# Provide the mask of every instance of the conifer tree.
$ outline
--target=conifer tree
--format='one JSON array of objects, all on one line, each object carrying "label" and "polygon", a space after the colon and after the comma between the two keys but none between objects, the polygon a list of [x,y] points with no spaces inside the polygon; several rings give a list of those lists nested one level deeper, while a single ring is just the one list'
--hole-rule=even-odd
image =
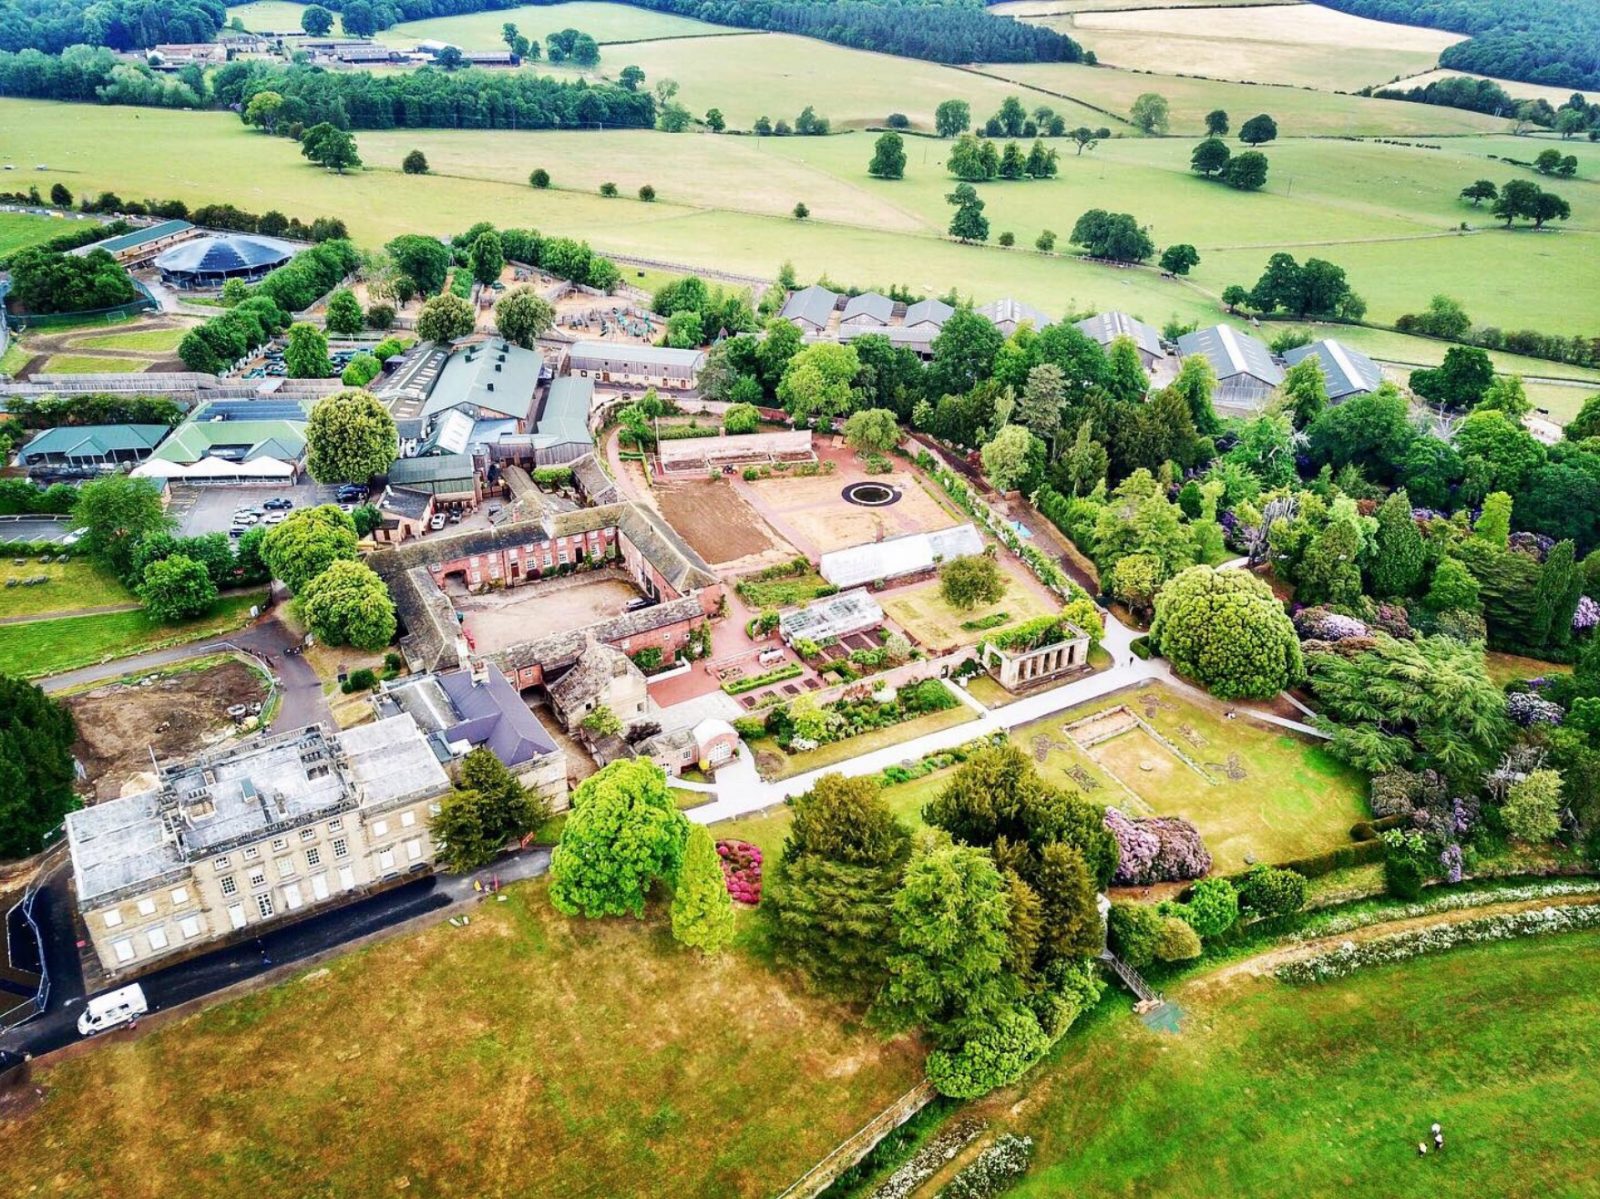
[{"label": "conifer tree", "polygon": [[732,903],[713,840],[703,825],[693,825],[690,829],[671,907],[671,923],[675,940],[707,953],[715,953],[725,948],[732,938],[734,930]]}]

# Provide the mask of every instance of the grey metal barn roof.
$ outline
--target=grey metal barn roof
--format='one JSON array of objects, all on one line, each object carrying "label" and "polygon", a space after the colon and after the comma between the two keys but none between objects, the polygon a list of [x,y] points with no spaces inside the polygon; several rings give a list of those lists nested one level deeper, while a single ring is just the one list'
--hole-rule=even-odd
[{"label": "grey metal barn roof", "polygon": [[[476,474],[472,456],[467,454],[445,454],[395,460],[388,469],[389,486],[437,493],[441,490],[470,489]],[[456,488],[447,487],[456,483]]]},{"label": "grey metal barn roof", "polygon": [[858,317],[866,317],[886,324],[892,315],[894,303],[889,297],[873,292],[868,292],[849,298],[843,307],[842,319],[847,320]]},{"label": "grey metal barn roof", "polygon": [[174,273],[217,274],[258,269],[288,261],[296,252],[296,246],[279,239],[254,235],[217,234],[193,239],[179,244],[157,256],[156,265],[160,270]]},{"label": "grey metal barn roof", "polygon": [[1048,314],[1033,306],[1011,298],[1004,298],[976,308],[976,313],[996,324],[1029,322],[1036,332],[1054,323],[1053,319]]},{"label": "grey metal barn roof", "polygon": [[1336,400],[1359,394],[1375,391],[1383,380],[1381,369],[1366,354],[1335,339],[1327,339],[1290,350],[1284,356],[1287,363],[1292,366],[1314,355],[1321,368],[1329,399]]},{"label": "grey metal barn roof", "polygon": [[588,428],[588,420],[594,392],[594,382],[586,378],[569,376],[553,379],[538,413],[534,446],[572,443],[592,444],[593,440]]},{"label": "grey metal barn roof", "polygon": [[607,341],[590,340],[574,343],[569,352],[569,366],[574,369],[638,373],[638,368],[657,369],[666,374],[693,375],[706,357],[704,351],[697,349],[685,349]]},{"label": "grey metal barn roof", "polygon": [[1180,351],[1185,357],[1199,353],[1209,359],[1220,381],[1246,374],[1275,388],[1284,381],[1284,371],[1273,359],[1269,348],[1258,339],[1227,326],[1220,324],[1182,336],[1178,343]]},{"label": "grey metal barn roof", "polygon": [[838,299],[838,294],[817,285],[813,285],[789,295],[780,312],[782,319],[801,320],[820,328],[827,326]]},{"label": "grey metal barn roof", "polygon": [[422,416],[426,418],[459,406],[468,405],[519,420],[525,420],[531,410],[543,360],[539,353],[511,345],[503,341],[470,344],[451,354],[440,371],[423,408]]},{"label": "grey metal barn roof", "polygon": [[1160,357],[1163,353],[1159,332],[1151,325],[1118,311],[1101,313],[1078,322],[1077,327],[1087,336],[1106,348],[1118,337],[1125,336],[1130,338],[1139,349],[1155,357]]},{"label": "grey metal barn roof", "polygon": [[908,327],[925,323],[941,326],[952,316],[955,310],[952,306],[938,299],[927,299],[912,304],[907,307],[903,321],[904,326]]}]

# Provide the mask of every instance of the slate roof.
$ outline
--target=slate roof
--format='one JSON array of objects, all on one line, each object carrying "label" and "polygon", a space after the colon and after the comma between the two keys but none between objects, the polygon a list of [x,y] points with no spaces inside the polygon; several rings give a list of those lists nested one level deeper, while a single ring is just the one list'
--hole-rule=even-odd
[{"label": "slate roof", "polygon": [[214,274],[254,270],[287,262],[298,250],[293,244],[274,238],[248,234],[227,233],[208,235],[188,240],[161,252],[154,261],[158,269],[168,272],[200,274]]},{"label": "slate roof", "polygon": [[838,299],[838,294],[818,285],[813,285],[789,295],[780,311],[782,319],[799,320],[819,328],[825,328],[828,324]]},{"label": "slate roof", "polygon": [[578,487],[591,503],[599,505],[609,505],[619,502],[622,497],[616,483],[602,466],[594,453],[589,453],[570,464]]},{"label": "slate roof", "polygon": [[569,369],[608,370],[623,373],[646,373],[633,368],[662,368],[671,373],[694,374],[703,362],[706,353],[698,349],[685,349],[594,340],[575,342],[569,350]]},{"label": "slate roof", "polygon": [[588,419],[593,400],[594,384],[591,379],[571,376],[552,379],[539,410],[533,442],[536,447],[573,443],[594,444],[588,426]]},{"label": "slate roof", "polygon": [[425,417],[431,417],[453,408],[468,405],[477,410],[473,415],[489,413],[526,421],[532,409],[543,360],[538,352],[520,348],[498,338],[463,345],[450,354],[433,385],[421,413]]},{"label": "slate roof", "polygon": [[62,426],[40,431],[23,446],[19,453],[19,463],[26,466],[32,458],[49,455],[76,456],[108,456],[114,453],[153,450],[170,431],[166,425],[120,425]]},{"label": "slate roof", "polygon": [[1314,356],[1321,367],[1329,400],[1338,400],[1352,395],[1368,393],[1376,390],[1383,380],[1381,369],[1372,359],[1362,352],[1335,339],[1327,339],[1290,350],[1283,357],[1290,366],[1296,365],[1307,357]]},{"label": "slate roof", "polygon": [[1124,336],[1130,338],[1139,349],[1155,357],[1163,356],[1160,332],[1152,326],[1122,312],[1112,311],[1102,313],[1078,322],[1077,326],[1084,334],[1104,347],[1109,347],[1116,338]]},{"label": "slate roof", "polygon": [[1274,387],[1282,383],[1285,371],[1273,361],[1270,349],[1258,339],[1226,325],[1220,324],[1179,337],[1179,351],[1185,356],[1200,354],[1209,359],[1220,381],[1241,375],[1247,375]]},{"label": "slate roof", "polygon": [[1004,298],[976,308],[976,313],[997,325],[1005,323],[1030,323],[1036,332],[1054,323],[1053,319],[1040,309],[1011,298]]},{"label": "slate roof", "polygon": [[418,520],[425,516],[433,497],[431,492],[408,487],[391,485],[385,489],[378,506],[382,512],[414,520]]},{"label": "slate roof", "polygon": [[467,669],[416,676],[387,683],[377,705],[382,713],[408,712],[447,756],[455,757],[455,750],[462,742],[472,747],[486,747],[506,766],[513,769],[557,751],[554,741],[498,667],[485,662],[483,682],[475,681],[472,671]]},{"label": "slate roof", "polygon": [[708,565],[659,514],[646,506],[629,502],[555,514],[547,520],[546,527],[550,537],[566,536],[616,526],[651,564],[677,591],[684,592],[716,584],[719,580]]},{"label": "slate roof", "polygon": [[904,326],[909,327],[919,324],[928,323],[941,326],[952,316],[955,310],[952,306],[938,299],[927,299],[908,305],[903,321]]},{"label": "slate roof", "polygon": [[847,321],[853,318],[868,318],[880,324],[887,324],[892,315],[894,303],[891,299],[878,293],[868,292],[849,298],[845,303],[841,319]]},{"label": "slate roof", "polygon": [[571,669],[547,687],[552,703],[570,711],[589,701],[600,697],[613,679],[631,674],[642,675],[637,666],[622,652],[595,639],[586,645]]}]

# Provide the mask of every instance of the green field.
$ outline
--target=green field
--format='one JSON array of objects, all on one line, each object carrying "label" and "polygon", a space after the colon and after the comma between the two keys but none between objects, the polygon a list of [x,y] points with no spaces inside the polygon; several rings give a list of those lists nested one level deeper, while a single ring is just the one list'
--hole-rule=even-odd
[{"label": "green field", "polygon": [[51,373],[126,373],[143,371],[152,364],[152,360],[145,360],[84,354],[61,354],[51,356],[42,369]]},{"label": "green field", "polygon": [[142,610],[100,615],[57,618],[0,626],[0,672],[26,678],[43,677],[153,649],[194,641],[238,628],[248,621],[250,608],[263,602],[262,593],[226,596],[218,601],[212,615],[179,625],[164,625],[153,620]]},{"label": "green field", "polygon": [[[522,35],[541,40],[562,29],[574,28],[588,34],[601,44],[662,38],[693,37],[727,32],[727,28],[677,16],[619,4],[591,2],[579,2],[548,5],[531,5],[456,16],[404,22],[378,34],[378,40],[395,47],[409,48],[420,40],[448,41],[472,51],[505,50],[501,34],[504,23],[515,24]],[[613,73],[626,64],[627,47],[618,46],[615,51],[603,51],[603,68]]]},{"label": "green field", "polygon": [[58,219],[28,213],[0,212],[0,254],[8,254],[18,249],[37,244],[66,231],[66,223]]},{"label": "green field", "polygon": [[876,729],[798,753],[786,752],[771,738],[760,738],[749,743],[763,776],[770,779],[781,779],[828,767],[874,751],[913,740],[919,737],[976,720],[978,716],[970,706],[958,702],[954,707],[924,714],[885,728]]},{"label": "green field", "polygon": [[[986,1113],[1036,1140],[1035,1164],[1011,1196],[1032,1199],[1162,1196],[1166,1199],[1210,1199],[1214,1196],[1344,1196],[1350,1199],[1436,1199],[1440,1196],[1498,1196],[1507,1199],[1575,1199],[1596,1193],[1592,1148],[1600,1135],[1600,1044],[1592,1034],[1600,1009],[1593,981],[1600,966],[1600,934],[1590,932],[1462,949],[1302,989],[1272,983],[1208,987],[1204,975],[1168,993],[1182,1013],[1179,1034],[1151,1031],[1118,1001],[1064,1039],[1048,1063],[1030,1075],[1020,1104],[1015,1090],[988,1100]],[[1436,1120],[1443,1126],[1447,1151],[1418,1158],[1415,1147]]]},{"label": "green field", "polygon": [[[279,0],[255,0],[247,4],[231,6],[227,10],[230,21],[236,17],[242,21],[246,29],[255,32],[286,32],[301,29],[301,14],[308,5]],[[333,19],[332,33],[343,33],[339,13],[331,11]]]},{"label": "green field", "polygon": [[0,1194],[79,1195],[89,1191],[131,1199],[240,1193],[361,1196],[770,1196],[920,1079],[921,1048],[909,1037],[885,1040],[739,951],[708,959],[672,942],[659,911],[643,922],[570,920],[552,912],[543,884],[527,884],[475,909],[466,928],[443,925],[338,958],[293,980],[34,1074],[49,1098],[1,1121]]},{"label": "green field", "polygon": [[[13,557],[0,558],[0,618],[57,614],[111,605],[136,602],[130,592],[110,573],[81,560],[43,564],[36,558],[24,558],[19,566]],[[9,579],[25,579],[47,575],[50,583],[27,587],[6,585]],[[0,628],[0,645],[6,641],[7,633]]]},{"label": "green field", "polygon": [[71,344],[74,348],[164,352],[175,351],[184,336],[188,331],[188,327],[181,326],[168,329],[150,329],[132,332],[99,335],[76,338]]}]

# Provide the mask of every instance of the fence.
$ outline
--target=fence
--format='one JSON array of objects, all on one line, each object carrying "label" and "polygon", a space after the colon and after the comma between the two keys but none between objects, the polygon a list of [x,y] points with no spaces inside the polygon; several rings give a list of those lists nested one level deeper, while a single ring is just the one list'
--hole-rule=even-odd
[{"label": "fence", "polygon": [[129,303],[108,308],[63,313],[31,314],[19,318],[18,323],[23,330],[46,329],[66,325],[91,323],[97,321],[108,323],[125,319],[151,309],[159,310],[159,305],[143,284],[135,280],[135,287],[140,293],[140,298]]},{"label": "fence", "polygon": [[908,1120],[936,1097],[933,1087],[925,1081],[898,1099],[866,1125],[848,1138],[776,1197],[776,1199],[807,1199],[818,1194],[843,1172],[858,1162],[884,1137]]},{"label": "fence", "polygon": [[[5,927],[6,963],[0,970],[0,995],[14,1000],[10,1007],[0,1012],[0,1030],[11,1029],[44,1011],[47,1005],[50,986],[44,951],[43,934],[33,914],[39,888],[31,884],[20,899],[7,914]],[[19,949],[30,954],[30,960],[18,965]]]}]

